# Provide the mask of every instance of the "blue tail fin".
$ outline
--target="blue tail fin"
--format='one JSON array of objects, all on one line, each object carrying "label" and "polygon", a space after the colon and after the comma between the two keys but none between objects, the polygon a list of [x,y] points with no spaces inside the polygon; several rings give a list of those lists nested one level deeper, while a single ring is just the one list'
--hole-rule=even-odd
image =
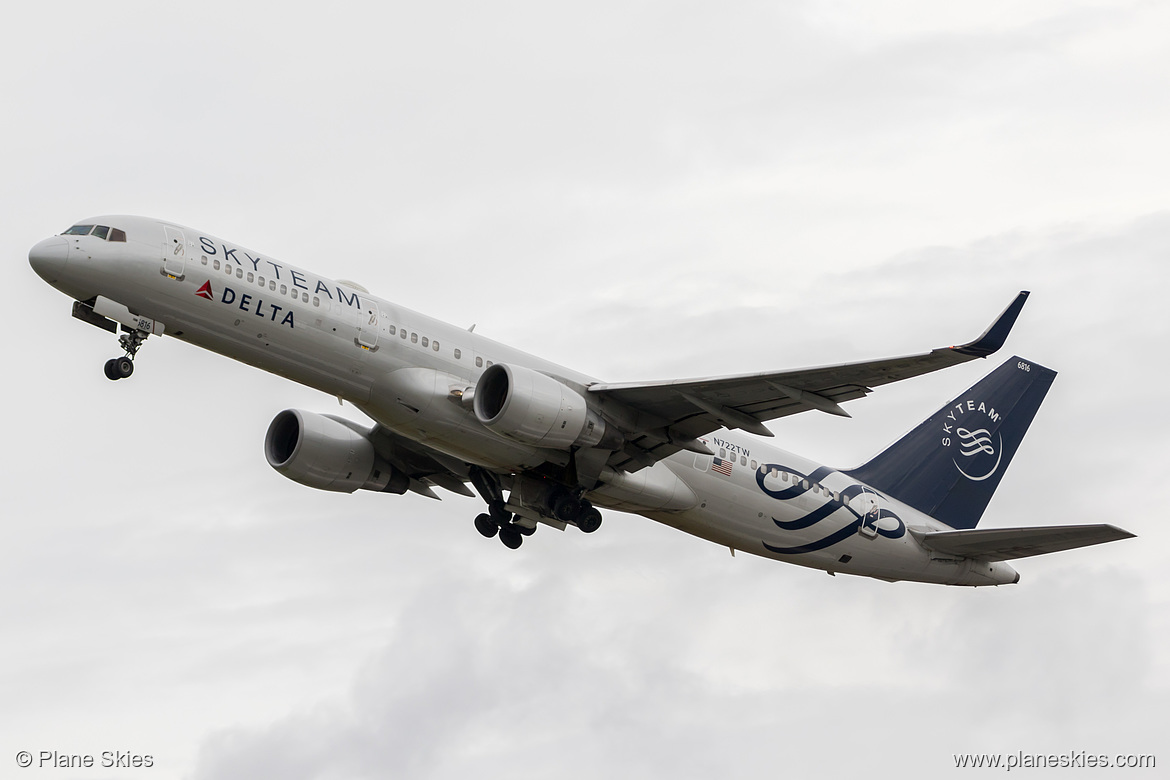
[{"label": "blue tail fin", "polygon": [[1055,377],[1056,372],[1015,356],[867,463],[845,473],[957,529],[975,528]]}]

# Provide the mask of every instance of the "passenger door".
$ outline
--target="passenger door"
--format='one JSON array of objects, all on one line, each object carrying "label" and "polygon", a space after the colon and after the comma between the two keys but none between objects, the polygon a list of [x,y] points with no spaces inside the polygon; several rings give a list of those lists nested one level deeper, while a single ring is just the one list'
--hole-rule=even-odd
[{"label": "passenger door", "polygon": [[179,280],[184,279],[186,254],[186,244],[183,230],[170,226],[164,226],[166,237],[162,247],[163,255],[163,273],[173,279]]},{"label": "passenger door", "polygon": [[358,316],[358,320],[356,342],[358,346],[370,351],[376,351],[378,342],[380,326],[379,317],[379,308],[376,302],[367,300],[363,309]]}]

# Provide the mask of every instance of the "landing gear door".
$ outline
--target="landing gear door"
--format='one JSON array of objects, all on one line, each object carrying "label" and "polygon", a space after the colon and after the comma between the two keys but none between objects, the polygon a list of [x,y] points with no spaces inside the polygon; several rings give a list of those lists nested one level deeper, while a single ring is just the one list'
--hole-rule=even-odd
[{"label": "landing gear door", "polygon": [[185,271],[186,249],[185,237],[183,231],[171,226],[164,226],[166,237],[162,247],[163,255],[163,264],[162,273],[170,278],[178,280],[183,279]]}]

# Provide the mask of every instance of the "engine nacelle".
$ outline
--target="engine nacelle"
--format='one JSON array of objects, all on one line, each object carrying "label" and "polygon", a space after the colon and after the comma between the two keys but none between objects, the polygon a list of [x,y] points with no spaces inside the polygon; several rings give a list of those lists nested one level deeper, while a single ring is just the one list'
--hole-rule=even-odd
[{"label": "engine nacelle", "polygon": [[556,379],[531,369],[504,364],[495,364],[484,371],[475,388],[473,400],[474,413],[479,422],[497,434],[523,443],[550,448],[567,448],[574,445],[595,446],[605,438],[607,427],[604,420],[589,406],[580,394]]},{"label": "engine nacelle", "polygon": [[409,481],[406,475],[394,469],[379,457],[372,442],[356,425],[340,418],[292,409],[278,414],[269,425],[264,442],[265,455],[269,464],[282,475],[307,486],[323,490],[352,493],[359,488],[383,492],[403,493]]}]

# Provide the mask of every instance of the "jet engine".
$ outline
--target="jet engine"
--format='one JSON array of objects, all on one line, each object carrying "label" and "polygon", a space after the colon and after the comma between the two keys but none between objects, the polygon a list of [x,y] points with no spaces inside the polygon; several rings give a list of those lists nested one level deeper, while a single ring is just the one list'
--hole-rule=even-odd
[{"label": "jet engine", "polygon": [[549,448],[567,448],[574,445],[592,447],[606,440],[607,425],[600,415],[592,409],[578,392],[556,379],[531,369],[504,364],[496,364],[484,370],[474,390],[473,407],[476,418],[487,428],[500,435],[523,443]]},{"label": "jet engine", "polygon": [[342,418],[290,409],[279,413],[269,425],[265,438],[264,448],[267,461],[279,473],[304,485],[323,490],[351,493],[358,489],[395,493],[404,493],[409,481],[405,474],[395,469],[379,457],[366,431],[355,424]]}]

